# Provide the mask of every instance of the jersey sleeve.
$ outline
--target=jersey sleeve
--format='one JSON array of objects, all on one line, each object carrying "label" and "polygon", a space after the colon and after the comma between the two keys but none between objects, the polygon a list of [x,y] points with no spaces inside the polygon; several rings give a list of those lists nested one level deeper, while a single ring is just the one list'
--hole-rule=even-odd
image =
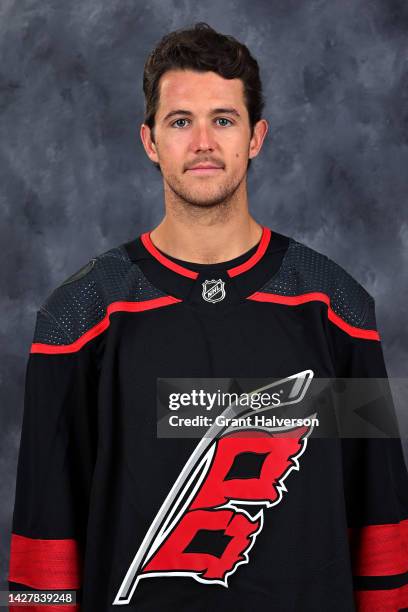
[{"label": "jersey sleeve", "polygon": [[[34,337],[26,367],[23,418],[17,470],[16,487],[12,525],[8,579],[10,591],[67,590],[77,591],[77,598],[80,602],[87,518],[96,449],[96,399],[97,371],[91,343],[83,345],[72,343],[63,323],[68,311],[63,308],[56,315],[52,299],[47,308],[41,307],[37,313]],[[79,606],[41,606],[28,608],[34,610],[80,610]],[[10,610],[18,609],[11,605]]]},{"label": "jersey sleeve", "polygon": [[[356,610],[360,612],[396,612],[408,608],[408,478],[398,426],[397,434],[392,437],[348,437],[342,439],[344,487],[350,549],[350,558],[353,576]],[[385,390],[383,409],[391,412],[391,418],[396,418],[381,343],[376,324],[375,303],[371,295],[367,294],[363,317],[357,326],[346,333],[339,329],[333,330],[335,351],[340,375],[346,378],[380,378]]]}]

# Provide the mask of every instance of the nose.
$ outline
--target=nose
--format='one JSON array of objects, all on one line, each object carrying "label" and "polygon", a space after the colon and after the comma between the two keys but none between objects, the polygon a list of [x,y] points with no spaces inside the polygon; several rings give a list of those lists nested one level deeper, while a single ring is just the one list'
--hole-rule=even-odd
[{"label": "nose", "polygon": [[192,149],[195,153],[201,151],[213,151],[215,148],[214,134],[213,136],[211,129],[208,125],[203,123],[201,124],[197,123],[194,127],[192,131],[192,140],[191,145]]}]

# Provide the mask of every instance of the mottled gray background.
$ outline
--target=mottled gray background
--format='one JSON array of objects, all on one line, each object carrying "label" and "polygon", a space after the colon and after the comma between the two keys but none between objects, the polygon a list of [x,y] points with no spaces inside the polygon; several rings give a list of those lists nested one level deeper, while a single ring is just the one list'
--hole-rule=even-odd
[{"label": "mottled gray background", "polygon": [[[200,20],[245,42],[259,61],[267,100],[266,114],[271,128],[260,157],[254,161],[249,178],[250,204],[257,220],[332,257],[358,279],[376,298],[377,316],[390,377],[406,377],[408,336],[405,313],[407,301],[408,229],[406,211],[408,188],[408,74],[407,70],[408,4],[405,0],[223,0],[209,0],[205,3],[178,0],[118,1],[72,0],[66,3],[52,1],[0,0],[0,158],[2,263],[1,267],[2,405],[0,537],[1,580],[6,576],[17,454],[20,434],[25,366],[34,328],[35,311],[53,288],[95,255],[128,240],[158,223],[163,211],[161,177],[145,155],[138,134],[143,112],[142,69],[147,54],[164,33]],[[405,405],[398,403],[399,416],[406,421]]]}]

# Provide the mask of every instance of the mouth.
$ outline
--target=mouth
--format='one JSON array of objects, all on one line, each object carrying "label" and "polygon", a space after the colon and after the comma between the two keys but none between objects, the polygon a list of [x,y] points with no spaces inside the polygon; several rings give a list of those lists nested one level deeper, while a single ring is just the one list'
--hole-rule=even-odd
[{"label": "mouth", "polygon": [[187,170],[189,173],[197,175],[205,175],[209,174],[210,175],[222,171],[222,167],[209,167],[205,168],[192,168]]}]

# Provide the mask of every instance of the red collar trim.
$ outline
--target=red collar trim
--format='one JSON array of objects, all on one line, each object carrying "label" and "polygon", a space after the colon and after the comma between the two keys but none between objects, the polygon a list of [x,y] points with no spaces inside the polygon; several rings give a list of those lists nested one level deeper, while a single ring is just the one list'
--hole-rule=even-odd
[{"label": "red collar trim", "polygon": [[141,235],[141,240],[146,249],[150,252],[150,254],[158,260],[163,265],[177,273],[190,278],[195,279],[198,277],[198,272],[191,270],[176,263],[169,259],[165,256],[156,248],[151,240],[149,231]]},{"label": "red collar trim", "polygon": [[266,251],[270,241],[271,237],[271,230],[263,226],[263,230],[260,242],[257,249],[253,255],[245,262],[233,268],[227,270],[228,276],[233,277],[245,272],[251,268],[262,258]]},{"label": "red collar trim", "polygon": [[[158,250],[153,243],[150,237],[150,232],[147,232],[141,235],[141,240],[144,246],[151,255],[157,259],[160,263],[178,274],[194,279],[198,277],[199,273],[176,263],[169,259]],[[234,267],[227,270],[228,276],[233,277],[247,271],[257,264],[266,252],[271,238],[271,230],[264,225],[260,242],[256,251],[247,261],[240,265]]]}]

